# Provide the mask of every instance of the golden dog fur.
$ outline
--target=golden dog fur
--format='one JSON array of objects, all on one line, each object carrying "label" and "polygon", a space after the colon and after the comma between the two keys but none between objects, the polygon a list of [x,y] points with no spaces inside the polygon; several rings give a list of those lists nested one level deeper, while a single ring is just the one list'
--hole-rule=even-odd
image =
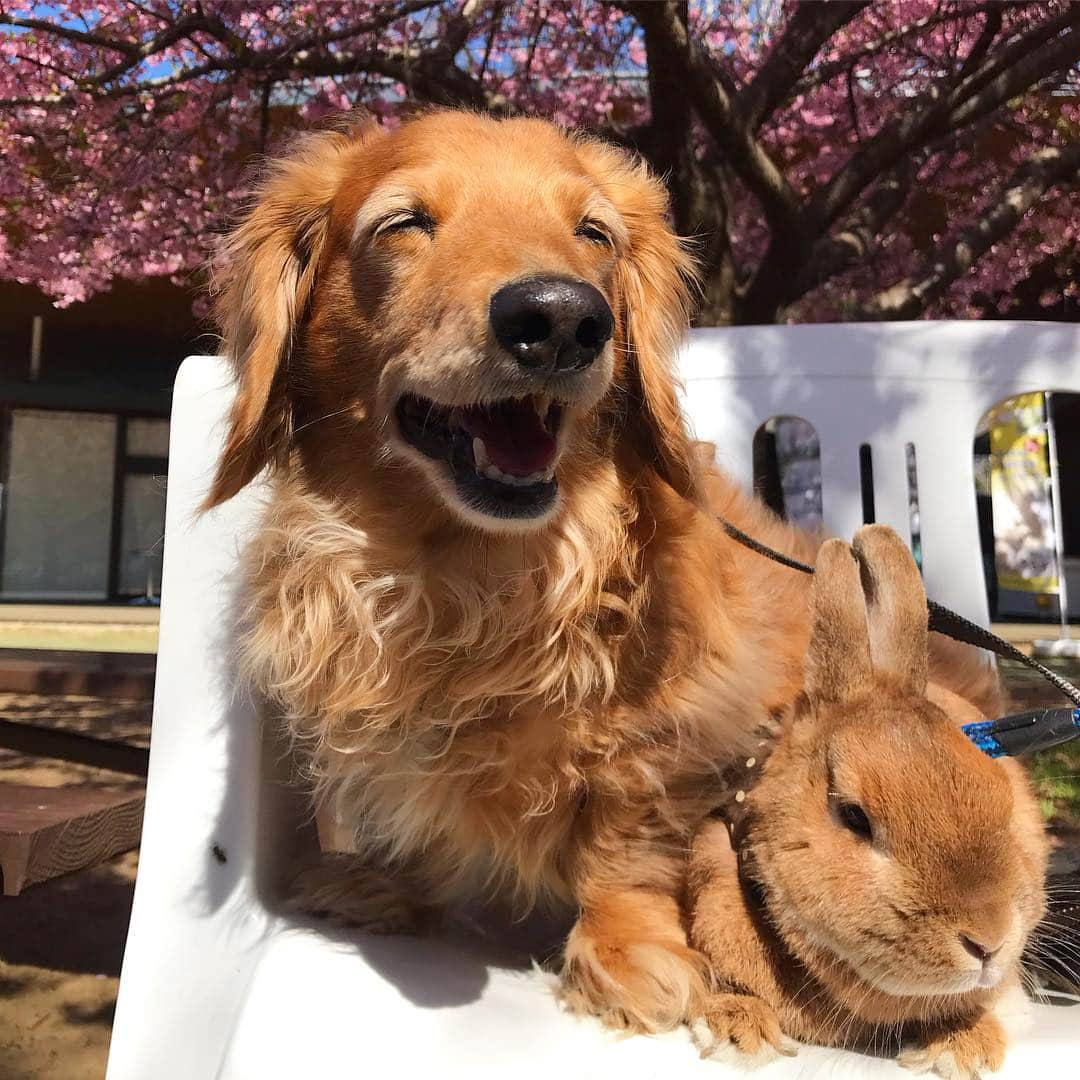
[{"label": "golden dog fur", "polygon": [[[806,580],[730,542],[713,520],[718,511],[767,543],[812,559],[817,541],[784,525],[699,460],[677,405],[673,367],[692,288],[692,260],[665,222],[666,192],[644,167],[619,150],[540,122],[436,111],[388,132],[367,124],[308,136],[269,168],[249,215],[227,241],[220,264],[218,312],[239,388],[226,450],[207,505],[223,502],[268,465],[274,466],[271,501],[247,562],[248,618],[242,650],[248,673],[280,710],[310,769],[319,803],[332,806],[355,827],[366,870],[350,882],[309,882],[317,905],[369,926],[400,925],[413,898],[428,906],[488,890],[530,905],[561,900],[581,913],[564,950],[567,999],[618,1024],[655,1031],[685,1019],[704,990],[702,959],[687,945],[680,903],[689,839],[710,804],[716,772],[799,687],[807,637]],[[391,406],[405,389],[458,406],[517,392],[487,326],[489,298],[501,285],[540,271],[573,276],[599,288],[615,313],[615,337],[568,400],[558,459],[559,501],[551,515],[528,526],[480,522],[453,500],[439,474],[395,437]],[[985,703],[995,691],[984,671],[957,654],[946,681]],[[421,204],[434,227],[379,232],[379,220]],[[606,243],[575,233],[583,217],[598,222]]]}]

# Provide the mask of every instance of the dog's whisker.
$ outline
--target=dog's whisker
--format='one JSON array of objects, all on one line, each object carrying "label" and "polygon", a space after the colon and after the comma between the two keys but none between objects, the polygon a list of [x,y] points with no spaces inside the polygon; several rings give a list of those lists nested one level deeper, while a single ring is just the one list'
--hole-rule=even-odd
[{"label": "dog's whisker", "polygon": [[353,412],[354,406],[350,405],[342,409],[320,416],[293,429],[293,436],[327,420],[346,414]]}]

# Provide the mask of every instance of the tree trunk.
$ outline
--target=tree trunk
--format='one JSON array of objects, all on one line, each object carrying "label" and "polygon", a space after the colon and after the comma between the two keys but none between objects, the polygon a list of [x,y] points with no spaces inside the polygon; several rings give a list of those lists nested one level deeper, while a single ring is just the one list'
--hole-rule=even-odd
[{"label": "tree trunk", "polygon": [[706,268],[702,283],[702,297],[694,321],[694,326],[725,326],[735,323],[735,306],[736,300],[734,274],[730,258],[724,258],[719,265]]},{"label": "tree trunk", "polygon": [[[697,321],[699,325],[717,325],[730,321],[733,275],[730,271],[730,246],[727,228],[726,182],[720,162],[699,160],[695,147],[693,113],[680,66],[662,63],[655,54],[664,48],[658,40],[655,27],[649,24],[644,27],[646,48],[649,56],[648,77],[651,117],[639,144],[655,170],[668,181],[675,229],[682,236],[692,238],[702,275],[703,295]],[[678,13],[684,24],[688,17],[685,3],[680,3]]]}]

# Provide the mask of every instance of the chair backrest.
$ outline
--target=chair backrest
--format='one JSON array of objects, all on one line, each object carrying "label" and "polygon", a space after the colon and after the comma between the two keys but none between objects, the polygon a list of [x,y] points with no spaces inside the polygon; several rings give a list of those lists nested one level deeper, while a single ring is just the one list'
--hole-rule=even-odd
[{"label": "chair backrest", "polygon": [[[261,709],[239,686],[229,657],[236,619],[238,557],[255,527],[262,489],[254,483],[222,507],[200,516],[224,439],[224,422],[234,396],[230,366],[220,357],[199,356],[186,359],[178,372],[173,394],[159,642],[147,792],[137,881],[108,1063],[108,1080],[217,1077],[246,987],[260,958],[258,944],[275,922],[261,895],[260,882],[274,861],[261,859],[260,842],[271,822],[277,790],[265,775]],[[287,843],[291,829],[275,839]]]},{"label": "chair backrest", "polygon": [[[627,1079],[663,1075],[716,1077],[719,1065],[698,1062],[690,1047],[657,1040],[606,1041],[596,1030],[559,1012],[537,980],[448,943],[336,937],[282,913],[279,899],[305,809],[280,781],[281,754],[262,722],[262,708],[241,690],[229,658],[235,633],[238,552],[255,527],[264,489],[256,483],[207,515],[196,512],[210,485],[233,392],[229,368],[220,358],[194,357],[183,363],[174,391],[160,636],[149,776],[139,872],[108,1066],[108,1080],[234,1080],[430,1072],[444,1077],[590,1075],[612,1070]],[[797,413],[814,423],[821,436],[827,518],[848,535],[859,521],[857,446],[872,442],[881,519],[907,527],[902,445],[913,440],[920,451],[928,573],[938,598],[970,613],[981,604],[970,458],[974,423],[984,407],[1016,391],[1051,387],[1080,389],[1080,332],[1053,326],[922,324],[912,326],[772,328],[695,333],[683,358],[688,410],[699,435],[717,442],[721,463],[748,481],[754,430],[774,414]],[[808,1049],[776,1075],[809,1075],[818,1063],[833,1076],[892,1075],[892,1064]],[[1064,1065],[1047,1041],[1032,1043],[1017,1075],[1060,1075]],[[1071,1016],[1053,1030],[1073,1031]]]},{"label": "chair backrest", "polygon": [[871,449],[876,519],[910,537],[906,444],[914,445],[917,465],[923,568],[929,596],[978,622],[988,624],[987,594],[980,552],[974,476],[973,443],[977,423],[990,407],[1015,394],[1039,390],[1080,391],[1080,326],[1050,323],[940,321],[936,322],[778,326],[699,330],[692,333],[681,360],[685,407],[697,437],[716,443],[718,464],[745,484],[752,482],[752,438],[761,424],[775,415],[797,415],[814,425],[820,439],[823,511],[827,529],[849,538],[863,521],[859,458],[861,444]]}]

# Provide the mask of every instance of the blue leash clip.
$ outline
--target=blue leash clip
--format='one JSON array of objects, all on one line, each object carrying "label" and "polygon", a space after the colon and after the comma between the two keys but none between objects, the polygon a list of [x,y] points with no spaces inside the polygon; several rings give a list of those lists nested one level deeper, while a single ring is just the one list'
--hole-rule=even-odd
[{"label": "blue leash clip", "polygon": [[961,729],[979,749],[991,757],[1014,756],[1041,751],[1080,738],[1080,708],[1062,707],[1035,710],[1011,715],[992,721],[982,721],[964,725]]}]

